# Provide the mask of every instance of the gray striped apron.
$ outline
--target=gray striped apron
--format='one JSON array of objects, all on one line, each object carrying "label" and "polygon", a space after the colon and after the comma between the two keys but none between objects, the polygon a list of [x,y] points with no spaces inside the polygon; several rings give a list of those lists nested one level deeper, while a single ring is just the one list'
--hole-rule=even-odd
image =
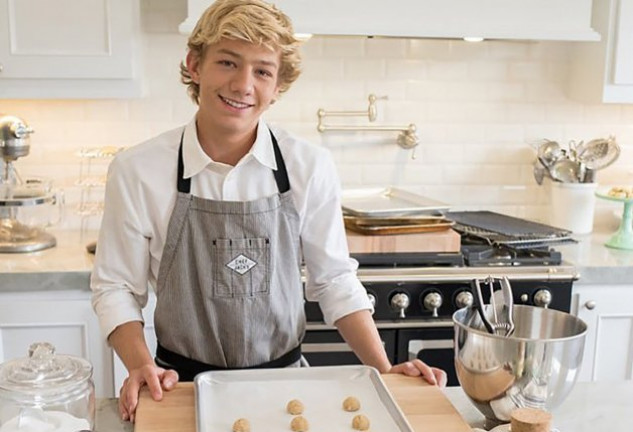
[{"label": "gray striped apron", "polygon": [[190,194],[190,179],[183,178],[182,137],[180,143],[178,159],[178,194],[168,227],[167,237],[158,273],[155,329],[158,341],[156,359],[157,365],[178,370],[181,380],[191,380],[198,373],[206,370],[263,367],[282,367],[297,363],[301,356],[300,347],[305,331],[304,299],[300,276],[301,255],[300,250],[299,217],[292,200],[286,167],[273,132],[270,133],[278,170],[272,171],[280,193],[252,201],[224,201],[203,199]]}]

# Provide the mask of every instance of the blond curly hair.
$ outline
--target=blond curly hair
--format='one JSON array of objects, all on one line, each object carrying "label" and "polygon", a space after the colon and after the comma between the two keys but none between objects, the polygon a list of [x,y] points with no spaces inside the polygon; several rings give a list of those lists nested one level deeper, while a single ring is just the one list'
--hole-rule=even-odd
[{"label": "blond curly hair", "polygon": [[[279,50],[281,54],[281,59],[278,79],[279,93],[286,91],[299,76],[301,72],[300,68],[301,58],[299,50],[300,41],[295,38],[291,21],[286,15],[273,5],[260,0],[217,0],[202,14],[188,40],[188,49],[190,53],[199,56],[201,62],[204,57],[206,47],[219,41],[224,38],[235,40],[240,40],[264,46],[274,51]],[[193,81],[185,62],[181,62],[180,66],[181,78],[182,83],[188,86],[187,92],[195,103],[199,104],[199,85]]]}]

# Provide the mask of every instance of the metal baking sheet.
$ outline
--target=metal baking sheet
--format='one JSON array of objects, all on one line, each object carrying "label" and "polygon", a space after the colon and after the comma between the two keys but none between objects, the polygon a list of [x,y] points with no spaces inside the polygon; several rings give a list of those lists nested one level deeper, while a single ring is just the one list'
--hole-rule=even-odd
[{"label": "metal baking sheet", "polygon": [[440,215],[449,209],[448,204],[425,197],[418,194],[393,187],[386,188],[360,189],[350,189],[342,191],[342,208],[344,212],[349,215],[367,217],[380,217],[399,216],[421,214],[431,214]]},{"label": "metal baking sheet", "polygon": [[[385,432],[414,432],[386,388],[378,372],[373,368],[365,366],[333,366],[321,367],[220,371],[205,372],[197,376],[194,383],[197,432],[230,432],[235,421],[241,417],[250,421],[252,431],[290,431],[290,423],[294,416],[286,412],[286,404],[293,399],[301,400],[305,408],[302,415],[309,421],[309,431],[327,431],[350,430],[353,417],[358,414],[364,414],[370,421],[370,430]],[[362,408],[356,412],[347,412],[342,409],[342,402],[349,395],[359,399]]]},{"label": "metal baking sheet", "polygon": [[444,216],[432,216],[420,218],[368,218],[345,215],[344,220],[346,229],[362,234],[371,235],[391,235],[400,234],[423,233],[445,231],[453,226],[455,222],[447,220]]}]

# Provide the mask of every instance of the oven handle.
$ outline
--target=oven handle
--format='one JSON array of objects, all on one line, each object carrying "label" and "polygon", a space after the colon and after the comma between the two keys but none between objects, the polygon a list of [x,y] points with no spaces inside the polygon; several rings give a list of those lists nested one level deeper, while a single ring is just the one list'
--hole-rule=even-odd
[{"label": "oven handle", "polygon": [[[301,343],[301,349],[303,353],[324,353],[347,352],[353,352],[352,348],[348,344],[344,342],[334,342],[330,343]],[[382,341],[384,347],[386,342]]]},{"label": "oven handle", "polygon": [[336,352],[354,352],[347,343],[342,342],[338,343],[304,343],[300,346],[303,353],[313,353]]},{"label": "oven handle", "polygon": [[[376,327],[380,330],[392,329],[433,328],[449,328],[454,326],[452,319],[433,319],[431,320],[418,320],[396,321],[375,321]],[[321,323],[309,323],[305,326],[307,331],[316,330],[336,330],[336,327]]]},{"label": "oven handle", "polygon": [[454,348],[454,339],[434,339],[432,340],[410,340],[408,349],[410,353],[417,353],[424,350],[431,350],[450,349]]}]

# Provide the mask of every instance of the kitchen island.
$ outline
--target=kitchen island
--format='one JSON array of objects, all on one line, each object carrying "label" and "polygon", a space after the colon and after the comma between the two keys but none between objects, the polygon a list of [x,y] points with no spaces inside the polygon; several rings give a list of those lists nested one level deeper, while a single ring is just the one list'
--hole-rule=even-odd
[{"label": "kitchen island", "polygon": [[[561,432],[593,432],[597,431],[620,432],[627,432],[631,431],[630,411],[633,406],[633,381],[615,383],[582,382],[575,385],[570,394],[560,407],[553,411],[553,425]],[[133,432],[133,425],[128,422],[123,422],[118,418],[117,399],[98,399],[96,427],[96,432]],[[483,417],[458,386],[444,389],[445,394],[466,422],[473,427],[482,427]]]}]

